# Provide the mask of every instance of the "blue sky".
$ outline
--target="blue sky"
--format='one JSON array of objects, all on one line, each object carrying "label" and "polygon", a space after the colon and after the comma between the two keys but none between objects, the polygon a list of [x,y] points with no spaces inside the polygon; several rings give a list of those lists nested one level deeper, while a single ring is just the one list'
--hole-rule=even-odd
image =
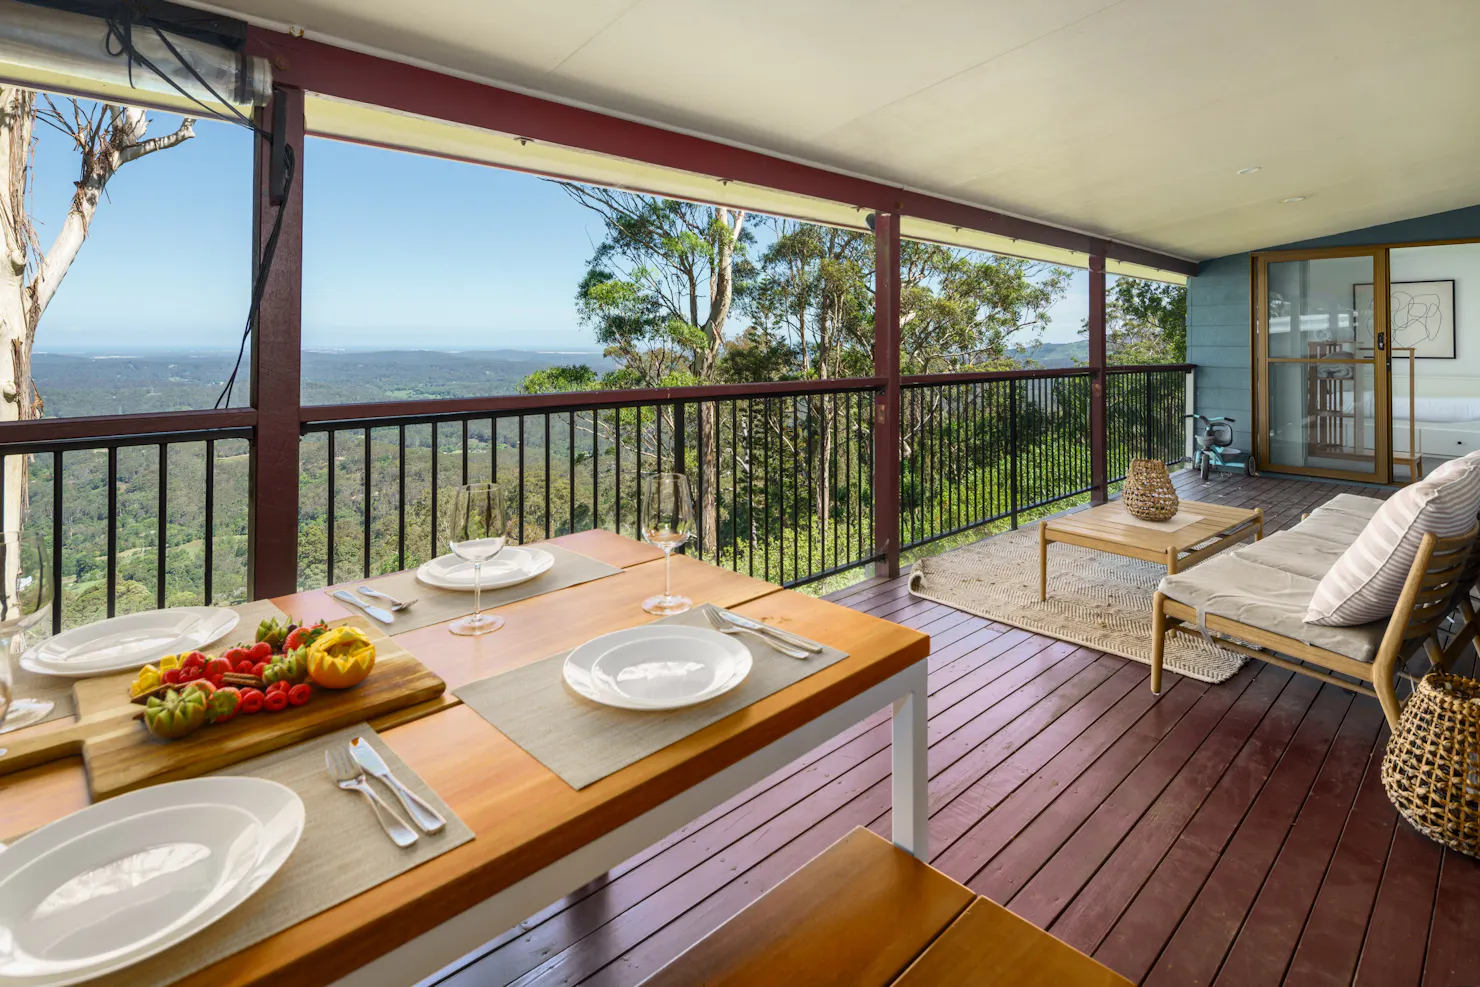
[{"label": "blue sky", "polygon": [[[305,182],[304,345],[309,348],[592,349],[595,342],[576,322],[573,295],[600,231],[599,221],[556,186],[525,174],[312,138],[299,177]],[[86,243],[40,325],[36,349],[51,352],[128,352],[149,349],[234,350],[245,321],[251,266],[251,134],[233,125],[201,120],[191,141],[126,165],[111,181]],[[39,240],[49,248],[70,200],[77,162],[67,137],[40,126],[33,200]],[[1086,276],[1078,271],[1069,293],[1055,308],[1049,340],[1074,339],[1087,307]],[[179,118],[156,114],[149,135],[173,131]]]}]

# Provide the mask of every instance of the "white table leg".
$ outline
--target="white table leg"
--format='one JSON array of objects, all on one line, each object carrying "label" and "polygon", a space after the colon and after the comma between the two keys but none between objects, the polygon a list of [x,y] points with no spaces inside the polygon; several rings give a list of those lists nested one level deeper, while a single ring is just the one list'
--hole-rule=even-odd
[{"label": "white table leg", "polygon": [[922,660],[908,671],[911,682],[910,693],[894,701],[892,716],[892,836],[895,844],[922,860],[928,860],[928,807],[927,662]]}]

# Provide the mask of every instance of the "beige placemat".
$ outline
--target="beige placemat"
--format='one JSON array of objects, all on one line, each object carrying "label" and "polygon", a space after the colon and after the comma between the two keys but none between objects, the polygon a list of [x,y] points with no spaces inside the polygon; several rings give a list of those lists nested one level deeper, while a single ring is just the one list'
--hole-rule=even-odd
[{"label": "beige placemat", "polygon": [[[88,984],[103,987],[161,987],[189,975],[473,839],[472,832],[421,779],[402,762],[367,725],[362,724],[218,771],[217,775],[247,775],[279,782],[295,790],[305,803],[306,823],[302,838],[286,863],[264,887],[225,918],[161,955]],[[438,835],[423,834],[411,848],[400,850],[384,834],[363,796],[336,788],[325,771],[324,750],[331,745],[347,745],[355,735],[369,739],[398,779],[431,803],[447,820],[447,828]],[[383,786],[376,790],[403,815],[398,804]]]},{"label": "beige placemat", "polygon": [[1171,518],[1164,521],[1152,521],[1139,518],[1131,514],[1122,507],[1119,512],[1120,516],[1113,518],[1115,522],[1163,531],[1175,531],[1194,523],[1204,520],[1204,516],[1180,511]]},{"label": "beige placemat", "polygon": [[[11,657],[13,681],[13,695],[17,697],[48,700],[54,703],[52,710],[37,724],[74,715],[76,709],[73,692],[74,679],[35,673],[20,666],[18,654]],[[259,621],[275,618],[286,620],[286,615],[268,600],[260,600],[229,608],[239,613],[239,620],[231,631],[210,643],[207,647],[228,639],[232,642],[253,640]],[[37,643],[45,637],[38,637],[29,641],[30,646]]]},{"label": "beige placemat", "polygon": [[[772,650],[750,634],[735,636],[752,652],[752,671],[740,686],[699,706],[667,711],[635,711],[606,706],[588,700],[566,687],[562,667],[568,651],[459,688],[454,694],[508,737],[577,790],[587,786],[848,656],[832,647],[803,661]],[[703,613],[697,609],[655,622],[710,627]]]},{"label": "beige placemat", "polygon": [[[398,634],[468,615],[473,612],[473,592],[446,590],[423,583],[416,578],[415,570],[409,570],[361,581],[354,586],[365,585],[402,601],[416,599],[414,606],[396,613],[394,623],[385,627],[388,633]],[[483,609],[488,610],[558,590],[620,573],[622,569],[546,542],[535,546],[553,555],[554,563],[550,570],[524,583],[496,590],[485,589],[482,594]],[[336,599],[334,603],[352,614],[360,611]],[[370,600],[385,607],[384,601]]]}]

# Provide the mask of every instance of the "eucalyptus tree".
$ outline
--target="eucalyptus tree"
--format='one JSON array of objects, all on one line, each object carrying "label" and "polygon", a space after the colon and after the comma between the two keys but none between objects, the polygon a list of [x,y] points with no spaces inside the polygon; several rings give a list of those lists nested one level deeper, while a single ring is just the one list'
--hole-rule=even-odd
[{"label": "eucalyptus tree", "polygon": [[1186,286],[1162,283],[1121,276],[1107,290],[1106,323],[1108,361],[1121,365],[1180,363],[1186,358]]},{"label": "eucalyptus tree", "polygon": [[[41,417],[44,405],[31,376],[31,360],[39,323],[86,240],[108,184],[120,169],[145,156],[180,145],[194,136],[194,119],[185,117],[171,133],[146,138],[149,120],[143,108],[59,98],[20,87],[0,84],[0,172],[6,183],[0,210],[0,233],[3,237],[4,259],[0,263],[0,422]],[[33,156],[37,125],[54,128],[70,142],[79,159],[79,173],[67,212],[50,247],[43,250],[32,214]],[[18,525],[25,491],[25,457],[7,457],[3,524]]]},{"label": "eucalyptus tree", "polygon": [[[602,380],[605,386],[628,388],[704,384],[716,382],[736,300],[744,296],[751,270],[745,251],[755,239],[746,226],[746,212],[573,183],[561,183],[570,197],[601,217],[604,235],[597,245],[576,294],[578,316],[619,366]],[[718,456],[715,442],[701,443],[704,503],[700,505],[705,538],[712,545],[716,535]],[[715,435],[714,405],[700,404],[699,434]],[[565,383],[582,376],[577,370]]]}]

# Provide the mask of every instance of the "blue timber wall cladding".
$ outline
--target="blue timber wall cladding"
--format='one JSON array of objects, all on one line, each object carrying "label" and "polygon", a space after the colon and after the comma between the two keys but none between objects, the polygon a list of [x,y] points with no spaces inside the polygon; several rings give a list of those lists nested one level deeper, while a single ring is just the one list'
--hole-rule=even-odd
[{"label": "blue timber wall cladding", "polygon": [[[1198,366],[1195,378],[1195,409],[1202,414],[1236,418],[1236,443],[1242,450],[1252,448],[1250,314],[1251,270],[1249,252],[1200,262],[1197,275],[1188,281],[1188,308],[1187,359]],[[1480,238],[1480,205],[1262,249],[1302,249],[1435,240]]]}]

